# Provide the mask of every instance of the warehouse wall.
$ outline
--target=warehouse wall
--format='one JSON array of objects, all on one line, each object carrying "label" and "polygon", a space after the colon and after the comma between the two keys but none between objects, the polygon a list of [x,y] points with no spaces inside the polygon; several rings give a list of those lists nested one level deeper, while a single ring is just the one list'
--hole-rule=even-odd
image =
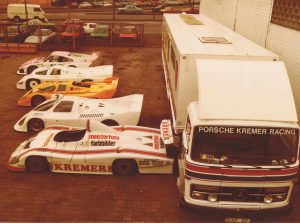
[{"label": "warehouse wall", "polygon": [[[237,0],[236,5],[232,4],[232,0],[201,0],[201,13],[206,15],[225,25],[230,28],[246,37],[278,54],[285,63],[288,72],[294,95],[299,119],[300,121],[300,38],[300,0]],[[213,10],[213,8],[217,8],[221,5],[227,5],[223,7],[228,10]],[[234,15],[225,15],[229,13],[233,13],[235,7],[236,10]],[[276,10],[272,15],[273,3]],[[231,6],[231,10],[227,8]]]},{"label": "warehouse wall", "polygon": [[234,29],[235,18],[237,2],[239,0],[225,0],[227,1],[221,0],[201,0],[201,6],[200,13],[208,15],[209,17],[218,21],[222,21],[222,23],[226,26],[231,29]]}]

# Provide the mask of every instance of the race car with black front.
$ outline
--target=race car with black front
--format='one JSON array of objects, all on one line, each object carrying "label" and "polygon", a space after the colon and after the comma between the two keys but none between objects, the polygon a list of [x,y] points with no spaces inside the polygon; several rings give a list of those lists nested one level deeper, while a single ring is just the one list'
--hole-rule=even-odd
[{"label": "race car with black front", "polygon": [[40,132],[35,136],[21,143],[12,154],[7,165],[7,169],[15,171],[27,171],[35,173],[41,173],[49,170],[53,172],[69,173],[102,174],[110,175],[114,174],[121,175],[129,175],[137,172],[142,173],[171,174],[173,171],[173,159],[167,157],[166,147],[161,138],[161,133],[163,130],[152,128],[136,126],[124,126],[110,127],[94,121],[87,121],[87,128],[78,128],[62,126],[55,126],[49,127]]},{"label": "race car with black front", "polygon": [[99,52],[95,52],[91,54],[84,54],[72,52],[62,51],[53,51],[51,54],[46,57],[41,57],[35,58],[26,62],[21,65],[16,74],[25,75],[29,74],[33,71],[39,67],[50,67],[56,65],[62,65],[72,67],[88,67],[98,58],[100,54]]},{"label": "race car with black front", "polygon": [[140,117],[143,100],[143,95],[139,94],[110,99],[92,99],[80,97],[57,95],[41,104],[26,114],[15,124],[14,129],[17,131],[25,132],[30,131],[37,132],[50,125],[66,125],[76,127],[85,127],[88,119],[94,120],[110,126],[125,125],[137,125]]},{"label": "race car with black front", "polygon": [[41,83],[47,81],[70,81],[68,80],[77,81],[90,82],[96,80],[100,80],[108,77],[112,77],[113,73],[113,65],[105,65],[93,67],[79,68],[70,67],[58,65],[50,67],[41,67],[34,70],[31,74],[23,76],[20,80],[16,85],[17,89],[23,89],[29,90]]}]

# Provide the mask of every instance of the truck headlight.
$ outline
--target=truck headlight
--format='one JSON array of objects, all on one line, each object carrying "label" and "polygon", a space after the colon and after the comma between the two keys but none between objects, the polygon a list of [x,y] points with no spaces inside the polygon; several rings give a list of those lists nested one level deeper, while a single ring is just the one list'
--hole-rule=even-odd
[{"label": "truck headlight", "polygon": [[269,187],[271,188],[264,188],[264,195],[263,199],[264,203],[268,203],[266,204],[277,202],[281,202],[285,200],[286,200],[288,194],[289,188],[290,187],[273,187],[275,188]]},{"label": "truck headlight", "polygon": [[192,184],[190,194],[193,199],[204,200],[210,201],[211,202],[215,202],[218,200],[219,192],[219,187],[215,186],[200,185],[196,184]]},{"label": "truck headlight", "polygon": [[218,200],[218,196],[215,194],[209,194],[207,198],[208,201],[212,202],[216,202]]},{"label": "truck headlight", "polygon": [[264,198],[264,202],[267,204],[269,204],[273,202],[273,196],[269,194],[267,195],[265,195]]}]

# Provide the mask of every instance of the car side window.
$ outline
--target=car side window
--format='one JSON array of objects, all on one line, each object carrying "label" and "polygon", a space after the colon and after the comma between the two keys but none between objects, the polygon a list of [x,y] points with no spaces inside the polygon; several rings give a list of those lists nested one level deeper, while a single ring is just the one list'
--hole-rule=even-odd
[{"label": "car side window", "polygon": [[57,68],[53,68],[53,69],[50,74],[51,75],[60,75],[61,74],[61,70]]},{"label": "car side window", "polygon": [[58,92],[62,91],[66,91],[67,86],[65,84],[61,84],[59,85],[58,86],[57,91],[60,91]]},{"label": "car side window", "polygon": [[73,60],[69,58],[65,57],[61,57],[62,59],[63,60],[59,62],[73,62]]},{"label": "car side window", "polygon": [[56,87],[53,85],[49,86],[48,86],[44,88],[40,89],[39,90],[43,92],[53,92],[54,91]]},{"label": "car side window", "polygon": [[72,101],[61,101],[53,110],[53,112],[71,112],[73,107],[74,102]]}]

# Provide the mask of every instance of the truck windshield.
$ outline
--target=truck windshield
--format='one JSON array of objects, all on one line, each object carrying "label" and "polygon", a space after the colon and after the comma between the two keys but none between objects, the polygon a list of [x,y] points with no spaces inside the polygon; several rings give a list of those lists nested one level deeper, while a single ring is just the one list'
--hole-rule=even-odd
[{"label": "truck windshield", "polygon": [[224,164],[225,165],[248,165],[252,166],[263,165],[287,165],[295,163],[297,159],[298,142],[299,134],[299,130],[292,128],[274,128],[252,127],[243,127],[199,126],[194,128],[194,132],[191,155],[193,160],[198,162]]}]

